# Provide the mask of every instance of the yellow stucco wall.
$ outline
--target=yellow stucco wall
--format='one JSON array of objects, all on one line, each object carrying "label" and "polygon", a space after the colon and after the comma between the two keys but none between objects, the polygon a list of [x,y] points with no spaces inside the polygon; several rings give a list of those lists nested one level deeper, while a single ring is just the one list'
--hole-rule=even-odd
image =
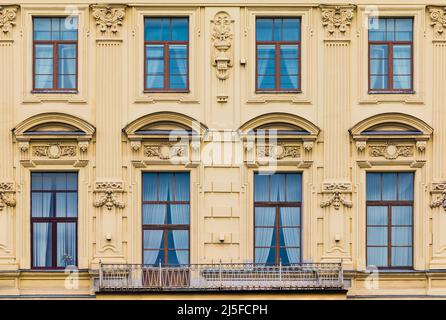
[{"label": "yellow stucco wall", "polygon": [[[273,5],[268,1],[255,0],[237,1],[191,0],[120,3],[113,1],[112,14],[125,14],[108,27],[100,29],[104,19],[100,14],[108,2],[96,1],[94,6],[87,1],[9,1],[0,7],[0,191],[4,206],[0,212],[0,296],[39,295],[94,295],[93,278],[100,263],[141,263],[141,174],[150,171],[188,171],[191,175],[191,263],[246,262],[253,258],[253,172],[267,168],[260,158],[261,142],[251,140],[245,133],[260,126],[281,122],[308,130],[309,136],[279,137],[279,143],[296,151],[296,155],[284,157],[277,161],[277,170],[303,172],[303,260],[317,262],[342,262],[350,286],[348,297],[405,295],[413,297],[446,295],[446,215],[442,206],[431,206],[433,200],[442,199],[446,181],[446,114],[444,110],[446,74],[446,31],[441,30],[446,10],[423,0],[349,1],[352,5],[337,7],[333,1],[318,2],[283,0]],[[30,172],[43,170],[73,170],[79,173],[79,222],[78,253],[80,273],[79,289],[66,289],[64,272],[30,272]],[[365,248],[365,173],[371,171],[411,171],[415,173],[414,227],[414,272],[378,273],[378,290],[368,284]],[[414,18],[414,94],[369,94],[367,88],[367,16],[376,14],[383,16],[409,16]],[[255,94],[255,18],[259,16],[300,16],[302,20],[302,92],[297,94]],[[68,14],[79,16],[79,91],[71,94],[32,93],[32,16],[63,16]],[[143,93],[143,17],[148,16],[188,16],[190,23],[190,91],[186,93]],[[168,128],[195,127],[200,134],[198,141],[185,141],[182,159],[175,164],[163,154],[149,156],[144,152],[147,146],[171,146],[165,137],[144,137],[138,134],[138,129],[166,122]],[[212,35],[216,21],[221,16],[228,16],[231,47],[226,53],[230,60],[225,79],[219,79],[214,65],[216,52]],[[397,128],[407,126],[423,132],[421,137],[407,136],[365,140],[361,132],[371,127],[389,123]],[[54,121],[83,130],[86,136],[40,135],[29,137],[25,131]],[[73,155],[38,156],[33,151],[35,146],[48,146],[52,144],[73,147]],[[108,188],[124,208],[93,205],[105,196]],[[410,152],[394,157],[386,153],[389,145],[408,148]],[[334,204],[320,205],[339,195],[344,202],[337,208]],[[347,28],[344,33],[330,14],[342,13],[341,24]],[[386,151],[378,155],[369,151],[378,147]],[[8,203],[3,199],[14,199],[16,204]]]}]

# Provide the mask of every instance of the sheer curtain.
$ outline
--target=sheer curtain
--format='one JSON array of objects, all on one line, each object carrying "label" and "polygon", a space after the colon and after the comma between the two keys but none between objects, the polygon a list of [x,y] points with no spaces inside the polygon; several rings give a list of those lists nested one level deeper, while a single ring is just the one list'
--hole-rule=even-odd
[{"label": "sheer curtain", "polygon": [[412,207],[408,206],[392,206],[392,266],[410,266],[412,262]]},{"label": "sheer curtain", "polygon": [[[34,223],[34,258],[34,266],[51,266],[52,245],[51,236],[51,223]],[[33,216],[50,217],[51,215],[52,193],[41,193],[42,198],[41,207],[41,212],[39,212],[39,208],[33,208]],[[39,206],[40,202],[36,205]],[[34,201],[33,204],[34,207]]]},{"label": "sheer curtain", "polygon": [[76,265],[76,260],[75,262],[76,254],[76,223],[58,223],[57,228],[57,265],[60,266]]},{"label": "sheer curtain", "polygon": [[[262,247],[264,246],[269,247],[272,245],[272,241],[274,232],[275,218],[275,212],[276,208],[264,207],[259,207],[255,209],[256,217],[255,215],[256,223],[256,227],[261,226],[267,226],[271,228],[256,228],[256,247]],[[270,248],[260,248],[256,250],[256,263],[266,263],[270,252]]]},{"label": "sheer curtain", "polygon": [[163,236],[163,231],[161,230],[144,230],[144,249],[152,249],[150,250],[144,250],[144,264],[154,265],[159,262],[157,261],[156,260],[159,254],[159,250],[161,247]]},{"label": "sheer curtain", "polygon": [[[189,225],[189,205],[171,205],[171,218],[172,224],[185,225]],[[188,249],[189,245],[188,231],[184,230],[173,230],[174,249]],[[188,251],[182,250],[176,250],[176,253],[179,264],[183,265],[184,264],[188,264]]]},{"label": "sheer curtain", "polygon": [[282,226],[282,230],[286,247],[293,247],[295,248],[286,248],[288,259],[290,263],[298,263],[300,259],[298,255],[298,250],[296,247],[300,247],[300,230],[297,228],[286,228],[289,227],[297,227],[300,225],[299,220],[300,212],[300,208],[296,207],[282,207],[280,210]]}]

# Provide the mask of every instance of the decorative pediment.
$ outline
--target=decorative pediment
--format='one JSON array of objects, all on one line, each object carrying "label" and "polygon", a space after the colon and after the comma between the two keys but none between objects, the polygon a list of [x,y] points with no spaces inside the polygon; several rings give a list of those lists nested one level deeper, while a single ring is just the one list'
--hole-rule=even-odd
[{"label": "decorative pediment", "polygon": [[94,127],[87,122],[81,119],[70,115],[58,113],[47,113],[36,115],[25,120],[18,125],[12,130],[21,155],[21,163],[25,166],[33,167],[37,164],[58,164],[62,163],[71,164],[75,166],[82,167],[88,163],[87,153],[90,141],[95,131]]},{"label": "decorative pediment", "polygon": [[239,130],[245,146],[245,161],[248,166],[260,166],[281,164],[282,165],[295,165],[299,167],[308,167],[312,164],[311,154],[316,139],[320,131],[318,127],[306,120],[295,115],[283,113],[277,113],[263,115],[246,122]]},{"label": "decorative pediment", "polygon": [[375,164],[396,164],[409,165],[412,167],[420,167],[424,165],[425,161],[425,151],[432,133],[433,129],[423,121],[415,117],[409,115],[398,113],[384,113],[368,118],[360,122],[349,130],[351,134],[358,157],[357,162],[362,167],[369,167]]},{"label": "decorative pediment", "polygon": [[129,145],[132,151],[132,162],[135,167],[144,167],[149,164],[186,164],[190,166],[197,165],[200,160],[200,149],[201,141],[207,131],[207,127],[198,121],[188,116],[182,114],[170,112],[160,112],[141,117],[128,124],[123,130],[129,140]]}]

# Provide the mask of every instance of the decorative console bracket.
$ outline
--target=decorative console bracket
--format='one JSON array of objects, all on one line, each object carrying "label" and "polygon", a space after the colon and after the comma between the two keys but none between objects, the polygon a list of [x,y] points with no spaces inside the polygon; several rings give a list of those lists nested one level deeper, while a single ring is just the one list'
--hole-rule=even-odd
[{"label": "decorative console bracket", "polygon": [[15,207],[16,203],[14,196],[15,191],[14,188],[14,184],[11,182],[0,182],[0,211],[3,211],[4,207],[7,206],[11,207]]},{"label": "decorative console bracket", "polygon": [[106,206],[107,209],[110,210],[114,207],[121,209],[125,208],[125,203],[117,199],[115,194],[124,192],[123,182],[111,181],[103,181],[99,182],[96,182],[94,193],[103,193],[103,196],[99,200],[94,202],[94,206],[99,207]]},{"label": "decorative console bracket", "polygon": [[339,210],[340,206],[342,205],[348,208],[352,208],[352,202],[345,199],[342,195],[344,193],[352,193],[352,187],[351,183],[347,182],[325,182],[322,186],[322,194],[331,194],[330,198],[326,201],[322,201],[320,205],[323,208],[333,205],[335,210]]},{"label": "decorative console bracket", "polygon": [[438,183],[433,183],[431,187],[431,193],[432,195],[437,194],[436,199],[431,201],[430,206],[432,208],[434,208],[442,206],[445,211],[446,211],[446,182],[442,182]]}]

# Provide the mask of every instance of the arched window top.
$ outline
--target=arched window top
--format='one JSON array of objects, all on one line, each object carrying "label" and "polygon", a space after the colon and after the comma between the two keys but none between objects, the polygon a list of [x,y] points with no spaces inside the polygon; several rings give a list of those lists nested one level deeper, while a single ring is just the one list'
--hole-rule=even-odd
[{"label": "arched window top", "polygon": [[13,133],[18,140],[28,140],[33,138],[75,138],[84,140],[91,138],[95,131],[94,127],[86,121],[77,117],[71,115],[60,113],[46,113],[42,114],[38,114],[26,119],[20,123],[13,129]]},{"label": "arched window top", "polygon": [[248,121],[240,127],[241,135],[248,135],[257,134],[260,132],[268,132],[273,135],[292,138],[300,137],[302,138],[315,139],[321,130],[318,127],[309,121],[298,116],[286,113],[271,113],[269,114],[262,115]]},{"label": "arched window top", "polygon": [[140,117],[127,125],[123,130],[125,132],[129,139],[137,139],[154,137],[165,138],[172,134],[179,135],[198,135],[203,136],[207,129],[208,128],[198,121],[188,116],[179,113],[169,112],[159,112]]},{"label": "arched window top", "polygon": [[349,130],[353,137],[354,138],[370,138],[377,137],[375,138],[388,137],[414,137],[412,138],[423,137],[427,138],[432,134],[433,130],[427,123],[413,116],[400,113],[383,113],[385,114],[380,114],[364,119],[358,123]]}]

